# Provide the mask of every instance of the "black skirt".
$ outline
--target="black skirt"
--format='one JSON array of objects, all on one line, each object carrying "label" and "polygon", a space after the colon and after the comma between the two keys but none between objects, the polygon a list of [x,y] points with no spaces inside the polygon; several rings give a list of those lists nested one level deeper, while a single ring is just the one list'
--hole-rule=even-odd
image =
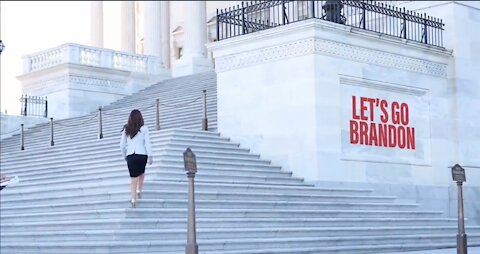
[{"label": "black skirt", "polygon": [[147,155],[143,155],[137,154],[133,153],[135,154],[128,155],[126,159],[127,160],[127,164],[129,171],[130,177],[137,177],[143,174],[144,174],[147,161],[148,157]]}]

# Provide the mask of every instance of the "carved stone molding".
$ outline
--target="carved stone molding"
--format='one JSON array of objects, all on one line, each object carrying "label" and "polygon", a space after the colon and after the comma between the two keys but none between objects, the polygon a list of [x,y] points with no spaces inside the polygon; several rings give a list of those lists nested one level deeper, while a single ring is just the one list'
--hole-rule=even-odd
[{"label": "carved stone molding", "polygon": [[35,96],[39,95],[43,96],[47,93],[63,90],[68,88],[68,76],[60,76],[62,77],[57,77],[52,79],[44,80],[30,83],[22,85],[24,93],[31,95],[35,95]]},{"label": "carved stone molding", "polygon": [[254,65],[257,64],[267,63],[283,59],[294,57],[298,57],[311,54],[317,54],[338,57],[348,60],[367,63],[430,75],[440,77],[447,77],[447,64],[410,57],[383,51],[351,45],[343,43],[328,40],[311,38],[288,43],[271,47],[263,48],[232,55],[223,56],[216,59],[216,68],[217,72],[222,72]]},{"label": "carved stone molding", "polygon": [[114,89],[122,91],[126,88],[126,83],[124,82],[112,80],[102,79],[89,77],[79,76],[71,76],[69,77],[70,83],[72,88],[79,85],[94,87],[98,89],[106,88],[109,89]]},{"label": "carved stone molding", "polygon": [[55,91],[59,91],[73,88],[84,89],[88,87],[94,91],[101,91],[107,89],[112,90],[112,89],[119,93],[125,93],[126,86],[127,86],[126,82],[106,79],[101,79],[97,78],[74,75],[70,75],[66,76],[63,76],[48,80],[33,83],[24,85],[24,91],[28,94],[41,94],[50,93]]},{"label": "carved stone molding", "polygon": [[258,64],[271,62],[292,57],[297,57],[314,53],[314,38],[310,39],[307,39],[276,46],[254,50],[238,54],[221,57],[216,59],[216,71],[221,72],[236,69],[253,65]]},{"label": "carved stone molding", "polygon": [[447,64],[444,64],[411,57],[404,56],[383,51],[371,49],[325,40],[316,39],[315,42],[315,53],[318,54],[335,56],[354,61],[367,63],[399,69],[421,73],[434,76],[446,77]]}]

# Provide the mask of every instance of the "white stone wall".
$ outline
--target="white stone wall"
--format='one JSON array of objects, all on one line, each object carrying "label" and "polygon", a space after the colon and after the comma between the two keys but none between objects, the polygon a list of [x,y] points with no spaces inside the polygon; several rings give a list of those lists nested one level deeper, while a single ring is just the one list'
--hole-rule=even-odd
[{"label": "white stone wall", "polygon": [[310,76],[314,73],[314,57],[310,55],[288,60],[292,65],[286,65],[281,62],[274,62],[247,67],[235,71],[217,72],[218,127],[219,131],[226,136],[232,137],[246,147],[251,148],[253,152],[262,154],[266,158],[272,160],[274,164],[279,164],[287,170],[293,170],[295,175],[304,177],[313,173],[313,168],[317,166],[316,149],[315,96],[314,80]]},{"label": "white stone wall", "polygon": [[[391,66],[383,66],[370,63],[360,63],[355,61],[329,57],[320,55],[316,57],[318,68],[316,72],[317,88],[316,95],[318,99],[317,110],[317,136],[319,164],[317,181],[325,179],[337,181],[386,183],[448,185],[448,167],[451,156],[446,148],[453,146],[453,142],[448,139],[448,135],[437,134],[436,129],[430,127],[440,124],[448,134],[450,123],[436,115],[448,107],[448,101],[444,101],[440,94],[446,86],[445,78],[404,70]],[[352,132],[350,125],[351,120],[357,123],[392,126],[396,129],[403,127],[415,128],[415,149],[401,148],[398,144],[390,147],[379,144],[377,139],[371,139],[370,125],[367,139],[373,144],[351,144],[350,136]],[[374,105],[372,110],[369,104],[365,104],[365,117],[369,119],[365,121],[354,120],[353,115],[361,115],[360,97],[378,99],[386,103],[385,113],[378,107]],[[395,123],[395,114],[402,111],[394,109],[393,102],[408,105],[409,123],[405,125]],[[365,55],[370,61],[378,54],[382,55],[386,63],[393,64],[397,61],[399,56],[383,54],[379,51],[373,50]],[[355,95],[356,113],[352,107],[352,99]],[[380,118],[385,116],[389,117],[384,125]],[[370,115],[373,111],[375,121],[370,121]],[[403,136],[393,135],[397,139]],[[337,167],[342,170],[330,170]],[[393,141],[391,136],[387,142]],[[437,100],[443,100],[439,105]]]},{"label": "white stone wall", "polygon": [[405,4],[405,7],[414,10],[428,13],[443,20],[445,27],[444,37],[445,47],[453,51],[453,57],[450,64],[451,67],[448,81],[449,90],[457,95],[453,100],[451,109],[457,117],[454,127],[455,131],[450,133],[458,144],[455,148],[454,152],[455,156],[454,160],[459,162],[462,165],[469,166],[466,170],[468,176],[473,176],[480,177],[480,123],[478,115],[480,115],[480,82],[478,78],[478,73],[480,73],[480,29],[474,29],[480,26],[480,2],[476,1],[412,1]]},{"label": "white stone wall", "polygon": [[[396,38],[379,38],[384,36],[318,20],[309,20],[303,22],[219,42],[209,46],[214,53],[218,77],[218,105],[219,131],[277,163],[308,181],[318,181],[447,186],[452,184],[449,166],[457,161],[455,155],[456,140],[451,136],[455,131],[455,123],[464,116],[456,113],[455,90],[450,88],[452,52]],[[410,117],[408,127],[415,128],[415,149],[405,149],[355,144],[350,143],[349,122],[352,118],[352,96],[375,98],[388,101],[390,111],[394,101],[408,104]],[[469,184],[480,187],[480,176],[471,170]],[[380,123],[381,108],[375,108],[375,123]],[[478,148],[471,147],[467,153],[478,153]],[[479,126],[477,120],[471,123]]]}]

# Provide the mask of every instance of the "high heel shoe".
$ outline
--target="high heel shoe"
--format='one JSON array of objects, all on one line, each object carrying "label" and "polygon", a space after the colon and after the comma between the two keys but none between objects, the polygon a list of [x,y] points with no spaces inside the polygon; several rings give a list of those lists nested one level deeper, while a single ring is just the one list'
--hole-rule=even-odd
[{"label": "high heel shoe", "polygon": [[136,194],[137,192],[137,198],[140,199],[142,195],[142,192],[139,190],[137,190]]},{"label": "high heel shoe", "polygon": [[137,201],[133,199],[131,201],[131,208],[136,208],[136,205]]}]

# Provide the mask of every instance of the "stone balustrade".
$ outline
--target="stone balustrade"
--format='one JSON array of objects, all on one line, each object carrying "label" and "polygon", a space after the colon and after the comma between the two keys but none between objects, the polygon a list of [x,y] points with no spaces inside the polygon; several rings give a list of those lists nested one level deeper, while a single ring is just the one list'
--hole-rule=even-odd
[{"label": "stone balustrade", "polygon": [[23,57],[23,74],[27,74],[33,72],[64,64],[73,64],[90,66],[136,72],[147,74],[157,75],[160,74],[161,68],[161,61],[157,57],[130,53],[106,49],[87,46],[69,43],[60,46]]}]

